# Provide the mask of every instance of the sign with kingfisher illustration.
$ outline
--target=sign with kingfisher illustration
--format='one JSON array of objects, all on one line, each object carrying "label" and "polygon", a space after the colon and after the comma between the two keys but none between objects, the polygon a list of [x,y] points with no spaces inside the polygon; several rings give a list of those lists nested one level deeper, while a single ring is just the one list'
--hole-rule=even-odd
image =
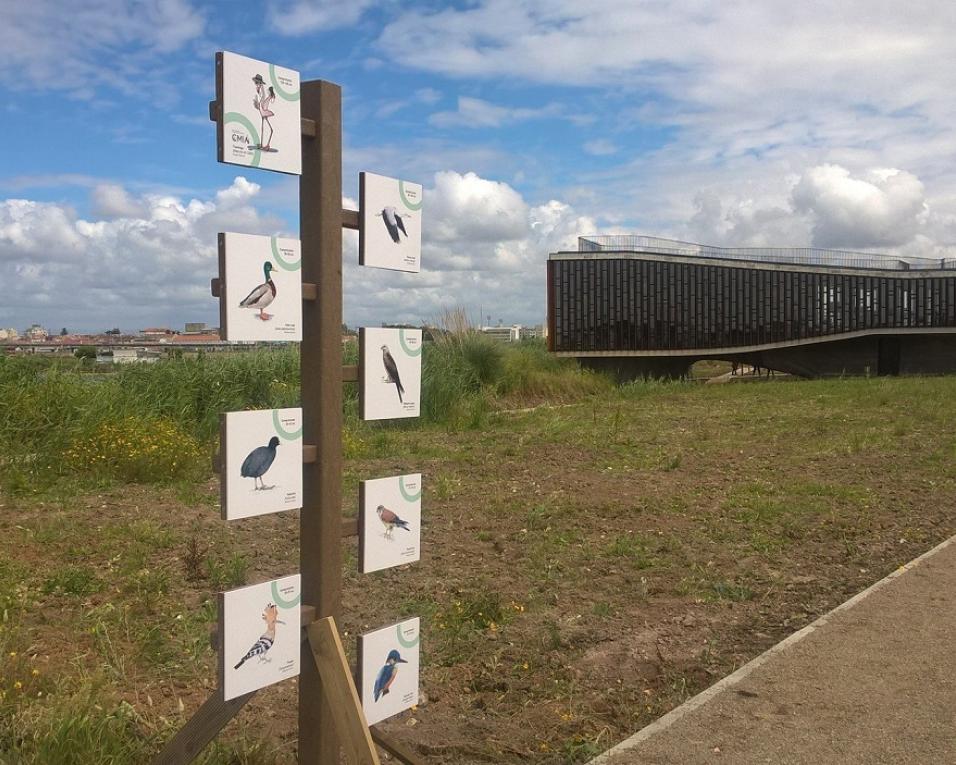
[{"label": "sign with kingfisher illustration", "polygon": [[301,121],[299,72],[228,52],[219,52],[216,56],[216,93],[219,110],[217,121],[217,138],[218,158],[220,162],[301,175]]},{"label": "sign with kingfisher illustration", "polygon": [[422,229],[423,190],[420,184],[387,177],[368,172],[362,172],[359,179],[360,185],[359,261],[360,265],[416,273],[420,272]]},{"label": "sign with kingfisher illustration", "polygon": [[226,341],[301,341],[302,331],[301,242],[295,239],[232,233],[220,234],[220,272],[223,283],[220,293],[222,336]]}]

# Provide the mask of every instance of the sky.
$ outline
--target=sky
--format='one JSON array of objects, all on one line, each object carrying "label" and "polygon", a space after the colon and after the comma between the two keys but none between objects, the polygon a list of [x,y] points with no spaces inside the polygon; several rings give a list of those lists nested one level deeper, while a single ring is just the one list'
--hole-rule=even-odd
[{"label": "sky", "polygon": [[447,309],[464,308],[474,323],[541,324],[545,316],[545,263],[550,252],[576,249],[577,235],[633,232],[725,246],[815,246],[956,258],[956,5],[948,0],[805,2],[710,0],[482,0],[423,2],[309,0],[199,3],[194,0],[0,0],[4,29],[0,63],[6,75],[0,107],[6,139],[0,163],[0,266],[8,287],[0,304],[0,327],[23,329],[33,323],[80,332],[182,325],[189,320],[218,324],[218,302],[209,295],[209,279],[217,275],[216,236],[219,230],[296,237],[299,219],[297,178],[216,162],[215,125],[208,120],[216,51],[226,50],[300,71],[303,80],[327,79],[343,86],[343,205],[356,208],[360,170],[424,184],[422,273],[402,274],[357,266],[357,237],[346,231],[343,251],[345,321],[351,326],[433,322]]}]

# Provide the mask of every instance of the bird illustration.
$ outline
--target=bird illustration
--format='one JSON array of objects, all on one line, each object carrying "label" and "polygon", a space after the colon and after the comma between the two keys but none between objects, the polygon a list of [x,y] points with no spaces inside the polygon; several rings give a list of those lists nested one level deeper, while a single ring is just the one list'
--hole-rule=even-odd
[{"label": "bird illustration", "polygon": [[278,437],[273,436],[267,446],[256,447],[247,456],[241,466],[240,471],[241,477],[254,477],[254,489],[271,489],[275,487],[264,485],[263,475],[269,470],[275,460],[277,447],[280,443]]},{"label": "bird illustration", "polygon": [[233,668],[238,669],[249,659],[258,656],[261,663],[271,661],[266,655],[275,642],[276,632],[276,624],[286,624],[277,618],[277,608],[276,604],[268,603],[261,617],[266,623],[266,630]]},{"label": "bird illustration", "polygon": [[397,663],[408,663],[406,660],[402,659],[398,650],[392,649],[388,654],[385,664],[379,672],[374,685],[374,700],[377,701],[380,697],[389,693],[389,688],[394,681],[398,673],[396,666]]},{"label": "bird illustration", "polygon": [[389,206],[383,209],[381,213],[384,222],[390,236],[395,243],[400,243],[400,231],[407,239],[408,235],[401,215],[397,214],[395,207]]},{"label": "bird illustration", "polygon": [[386,344],[381,346],[383,354],[383,362],[387,375],[385,382],[390,383],[395,383],[400,402],[403,402],[403,398],[404,388],[400,379],[396,363],[389,350]]},{"label": "bird illustration", "polygon": [[405,530],[410,530],[408,522],[402,519],[393,511],[383,505],[379,505],[376,510],[377,513],[386,530],[385,537],[391,539],[393,530],[396,526]]},{"label": "bird illustration", "polygon": [[274,268],[270,261],[266,261],[263,266],[264,278],[264,282],[255,287],[240,303],[240,307],[259,309],[258,318],[264,321],[270,320],[272,315],[266,313],[264,309],[272,303],[276,296],[277,291],[275,284],[271,278],[271,272]]}]

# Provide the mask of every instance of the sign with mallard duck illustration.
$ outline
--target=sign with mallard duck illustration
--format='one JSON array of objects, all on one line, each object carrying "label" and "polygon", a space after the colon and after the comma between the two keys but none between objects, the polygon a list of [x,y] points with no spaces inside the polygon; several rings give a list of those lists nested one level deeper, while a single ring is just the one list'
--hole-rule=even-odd
[{"label": "sign with mallard duck illustration", "polygon": [[302,466],[303,462],[302,419],[302,408],[289,408],[225,413],[221,418],[220,469],[222,517],[227,521],[301,508],[302,504]]},{"label": "sign with mallard duck illustration", "polygon": [[360,636],[357,641],[358,665],[360,673],[360,695],[368,724],[372,725],[417,705],[419,700],[420,642],[420,619],[416,617]]},{"label": "sign with mallard duck illustration", "polygon": [[359,537],[359,569],[362,574],[414,562],[420,560],[422,474],[408,474],[399,476],[368,480],[360,482]]},{"label": "sign with mallard duck illustration", "polygon": [[220,593],[219,602],[219,677],[225,701],[298,675],[300,664],[300,626],[301,576],[297,574],[282,578]]},{"label": "sign with mallard duck illustration", "polygon": [[413,417],[419,417],[420,411],[422,348],[422,330],[395,328],[360,328],[359,337],[360,416],[365,420],[374,420]]},{"label": "sign with mallard duck illustration", "polygon": [[216,56],[216,89],[218,106],[217,131],[218,161],[226,163],[301,175],[301,141],[300,72],[229,52],[218,52]]},{"label": "sign with mallard duck illustration", "polygon": [[220,293],[222,336],[226,341],[301,341],[302,329],[301,245],[298,239],[221,232],[219,236],[221,286]]},{"label": "sign with mallard duck illustration", "polygon": [[419,184],[362,171],[360,175],[360,202],[359,263],[366,266],[416,273],[420,271],[422,228],[423,187]]}]

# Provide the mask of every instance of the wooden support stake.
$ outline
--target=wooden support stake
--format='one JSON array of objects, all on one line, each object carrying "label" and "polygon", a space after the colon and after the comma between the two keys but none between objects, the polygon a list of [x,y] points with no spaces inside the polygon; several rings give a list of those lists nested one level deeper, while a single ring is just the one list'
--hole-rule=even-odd
[{"label": "wooden support stake", "polygon": [[254,695],[254,691],[227,701],[223,700],[223,692],[221,688],[213,693],[152,761],[152,765],[181,765],[192,761],[202,750]]},{"label": "wooden support stake", "polygon": [[[300,233],[302,256],[302,280],[319,286],[318,300],[303,303],[303,336],[300,355],[304,441],[317,446],[317,460],[303,470],[303,507],[300,513],[300,567],[303,601],[315,606],[317,618],[339,617],[341,609],[341,538],[342,422],[343,394],[341,372],[342,278],[342,215],[341,88],[333,83],[317,80],[301,83],[301,115],[316,124],[316,138],[303,140],[300,185]],[[320,676],[307,644],[302,645],[299,685],[299,761],[311,765],[339,765],[339,748],[333,711],[343,702],[325,690],[326,679]]]},{"label": "wooden support stake", "polygon": [[424,765],[424,761],[419,756],[412,752],[404,746],[385,734],[374,725],[370,730],[373,741],[382,749],[409,765]]},{"label": "wooden support stake", "polygon": [[344,747],[349,765],[381,765],[349,667],[347,659],[333,617],[324,617],[309,625],[306,631],[315,666],[321,677],[327,700],[331,707],[336,727]]}]

